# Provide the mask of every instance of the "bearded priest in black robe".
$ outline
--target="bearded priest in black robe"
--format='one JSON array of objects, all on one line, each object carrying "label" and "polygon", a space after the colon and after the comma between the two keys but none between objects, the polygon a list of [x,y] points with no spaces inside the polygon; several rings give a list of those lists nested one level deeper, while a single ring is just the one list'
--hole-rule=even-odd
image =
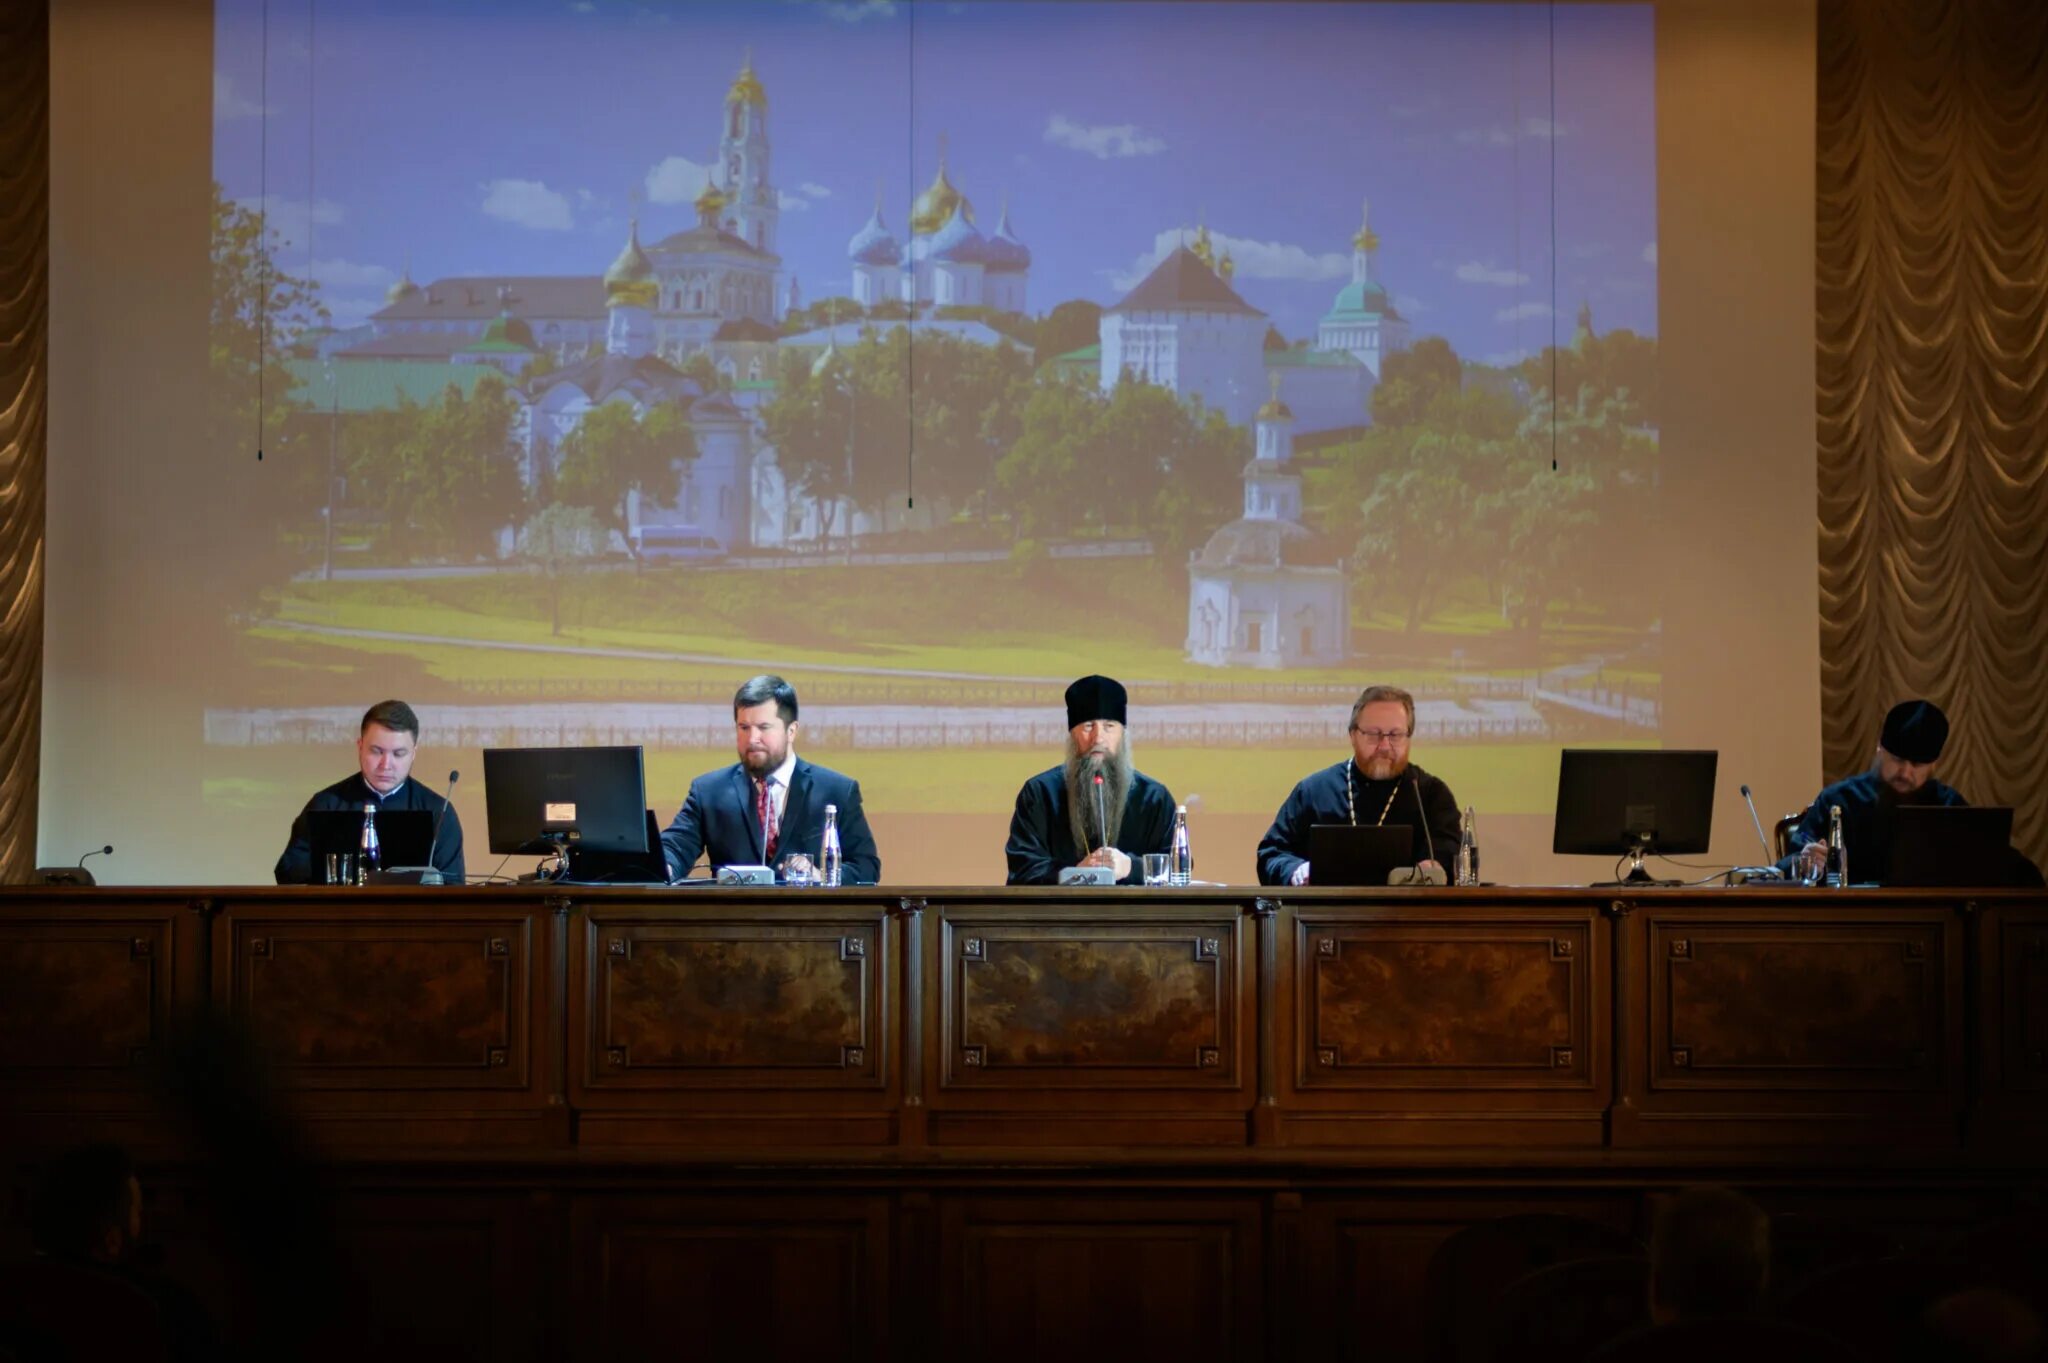
[{"label": "bearded priest in black robe", "polygon": [[1119,884],[1141,883],[1141,855],[1168,851],[1176,805],[1168,788],[1134,769],[1127,719],[1126,689],[1112,678],[1090,675],[1074,682],[1065,692],[1069,732],[1065,762],[1030,779],[1019,792],[1006,848],[1009,884],[1055,884],[1060,871],[1073,865],[1112,867]]}]

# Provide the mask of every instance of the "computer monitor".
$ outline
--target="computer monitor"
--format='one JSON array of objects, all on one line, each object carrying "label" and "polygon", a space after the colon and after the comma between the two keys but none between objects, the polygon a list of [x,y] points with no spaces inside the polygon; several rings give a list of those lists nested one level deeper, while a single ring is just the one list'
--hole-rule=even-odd
[{"label": "computer monitor", "polygon": [[636,746],[488,749],[483,753],[487,819],[491,852],[501,854],[538,854],[575,848],[612,852],[648,852],[642,747]]},{"label": "computer monitor", "polygon": [[1631,872],[1618,884],[1661,884],[1642,865],[1645,855],[1701,854],[1709,848],[1717,755],[1716,750],[1566,749],[1562,751],[1552,850],[1560,854],[1631,856]]}]

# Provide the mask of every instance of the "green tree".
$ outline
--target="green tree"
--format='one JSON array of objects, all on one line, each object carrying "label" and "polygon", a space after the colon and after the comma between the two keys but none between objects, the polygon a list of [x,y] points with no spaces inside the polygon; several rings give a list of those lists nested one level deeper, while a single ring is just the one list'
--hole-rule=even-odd
[{"label": "green tree", "polygon": [[730,391],[731,385],[726,375],[717,367],[708,349],[699,349],[687,356],[679,367],[682,373],[697,384],[704,393],[710,394]]},{"label": "green tree", "polygon": [[682,413],[670,404],[655,405],[643,417],[626,401],[611,401],[592,408],[560,444],[554,478],[554,500],[565,505],[586,507],[632,546],[628,535],[628,499],[636,495],[664,503],[675,496],[683,469],[697,454],[694,438]]},{"label": "green tree", "polygon": [[525,509],[525,495],[509,433],[515,405],[502,377],[488,372],[467,398],[451,383],[431,403],[402,402],[397,408],[349,418],[341,444],[349,507],[372,513],[383,525],[389,554],[408,562],[444,556],[485,557],[494,551],[499,531],[516,522]]},{"label": "green tree", "polygon": [[785,313],[780,329],[784,335],[793,335],[824,327],[834,322],[843,323],[857,322],[867,315],[867,310],[853,298],[841,295],[817,299],[806,305]]},{"label": "green tree", "polygon": [[1020,539],[1037,539],[1066,532],[1099,496],[1103,480],[1093,461],[1095,428],[1108,402],[1096,391],[1081,385],[1046,383],[1034,386],[1019,412],[1017,439],[997,463],[997,483],[1016,519],[1016,533]]},{"label": "green tree", "polygon": [[1034,346],[1034,358],[1041,363],[1099,342],[1101,305],[1092,301],[1076,299],[1060,303],[1039,321]]},{"label": "green tree", "polygon": [[1375,425],[1397,427],[1419,423],[1440,395],[1461,388],[1462,364],[1450,344],[1441,337],[1425,337],[1410,347],[1384,356],[1379,379],[1370,397],[1370,411]]},{"label": "green tree", "polygon": [[278,266],[278,254],[287,243],[267,228],[266,219],[227,198],[217,182],[211,187],[209,361],[201,461],[182,482],[196,494],[167,527],[198,597],[237,613],[254,609],[261,592],[274,588],[313,556],[318,509],[324,505],[327,468],[326,431],[300,418],[305,410],[290,400],[295,380],[284,364],[301,334],[329,320],[313,284]]},{"label": "green tree", "polygon": [[542,508],[520,528],[517,543],[519,554],[541,567],[549,599],[551,635],[561,635],[561,580],[576,565],[602,556],[608,536],[607,528],[591,508],[557,503]]},{"label": "green tree", "polygon": [[979,504],[986,520],[995,483],[995,465],[1018,431],[1017,417],[1032,371],[1024,350],[1007,344],[988,347],[935,334],[919,336],[910,344],[906,391],[902,394],[911,424],[911,446],[916,490],[961,508]]},{"label": "green tree", "polygon": [[763,410],[763,421],[790,488],[819,505],[825,538],[852,536],[846,505],[874,511],[889,494],[903,488],[909,450],[909,420],[907,408],[908,334],[900,329],[887,333],[865,332],[857,344],[844,350],[834,348],[810,364],[797,356],[786,357],[775,400]]}]

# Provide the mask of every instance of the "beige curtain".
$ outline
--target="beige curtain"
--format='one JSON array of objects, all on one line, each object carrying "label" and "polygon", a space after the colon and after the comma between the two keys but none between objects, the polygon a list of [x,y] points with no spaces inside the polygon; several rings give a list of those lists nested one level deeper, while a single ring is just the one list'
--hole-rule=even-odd
[{"label": "beige curtain", "polygon": [[20,882],[33,870],[37,841],[37,797],[41,719],[48,279],[49,93],[47,0],[0,0],[0,882]]},{"label": "beige curtain", "polygon": [[2038,0],[1822,0],[1819,12],[1817,230],[1818,460],[1823,750],[1830,779],[1865,768],[1887,707],[1905,696],[1931,696],[1951,714],[1953,734],[1938,772],[1974,802],[2017,805],[2015,841],[2038,862],[2048,862],[2048,504],[2048,5]]}]

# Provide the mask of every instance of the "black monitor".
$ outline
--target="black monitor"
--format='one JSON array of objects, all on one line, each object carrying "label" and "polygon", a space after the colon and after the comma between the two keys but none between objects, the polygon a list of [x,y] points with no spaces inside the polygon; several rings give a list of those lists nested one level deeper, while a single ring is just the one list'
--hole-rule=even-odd
[{"label": "black monitor", "polygon": [[1552,850],[1560,854],[1631,856],[1631,872],[1620,884],[1657,884],[1642,864],[1646,855],[1698,854],[1708,850],[1718,753],[1712,750],[1566,749],[1562,751]]},{"label": "black monitor", "polygon": [[607,852],[648,852],[642,747],[637,746],[489,749],[483,753],[490,852],[502,854],[543,854],[557,850],[584,849]]}]

